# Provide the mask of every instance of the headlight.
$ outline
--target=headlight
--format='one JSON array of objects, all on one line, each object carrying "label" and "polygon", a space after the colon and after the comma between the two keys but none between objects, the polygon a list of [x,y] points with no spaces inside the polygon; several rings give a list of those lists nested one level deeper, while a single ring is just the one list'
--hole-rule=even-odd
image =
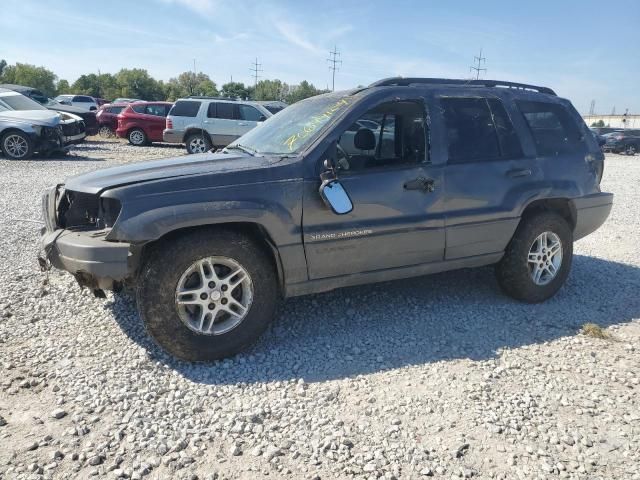
[{"label": "headlight", "polygon": [[120,213],[121,209],[121,204],[119,200],[112,198],[104,197],[106,198],[100,197],[100,222],[102,227],[107,228],[112,227],[115,223]]}]

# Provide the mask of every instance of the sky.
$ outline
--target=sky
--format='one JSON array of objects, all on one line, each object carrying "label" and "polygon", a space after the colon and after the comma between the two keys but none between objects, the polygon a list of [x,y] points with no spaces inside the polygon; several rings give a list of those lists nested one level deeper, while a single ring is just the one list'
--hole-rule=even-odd
[{"label": "sky", "polygon": [[640,0],[620,0],[611,5],[590,0],[538,0],[534,2],[458,0],[454,2],[424,0],[414,1],[343,0],[339,1],[153,0],[111,0],[99,2],[80,0],[0,0],[0,57],[11,63],[19,62],[45,66],[72,83],[81,73],[116,72],[122,68],[145,68],[154,78],[166,80],[192,68],[207,73],[219,86],[231,79],[253,84],[251,65],[258,58],[262,78],[276,78],[294,84],[306,79],[320,88],[331,87],[332,77],[327,60],[330,50],[337,47],[341,63],[335,79],[336,90],[350,88],[390,76],[410,76],[470,78],[470,67],[481,49],[486,60],[480,77],[549,86],[562,96],[570,99],[581,113],[588,113],[593,99],[596,113],[625,112],[640,114]]}]

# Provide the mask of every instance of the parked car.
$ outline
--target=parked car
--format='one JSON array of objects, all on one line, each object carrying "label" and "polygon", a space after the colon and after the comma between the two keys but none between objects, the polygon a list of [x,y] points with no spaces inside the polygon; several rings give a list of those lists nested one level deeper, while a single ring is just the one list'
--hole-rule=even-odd
[{"label": "parked car", "polygon": [[620,153],[624,153],[628,155],[634,155],[640,151],[640,130],[634,130],[631,129],[622,131],[615,132],[605,135],[606,142],[603,146],[603,150],[606,152]]},{"label": "parked car", "polygon": [[146,145],[151,142],[156,142],[163,141],[163,131],[165,124],[165,119],[173,104],[169,102],[143,102],[138,102],[127,104],[120,114],[117,115],[118,125],[116,131],[117,136],[123,138],[127,138],[132,145],[139,146]]},{"label": "parked car", "polygon": [[111,103],[130,103],[142,101],[144,100],[132,98],[116,98]]},{"label": "parked car", "polygon": [[59,95],[54,99],[62,104],[69,105],[81,108],[88,111],[94,111],[98,109],[98,105],[93,97],[86,95]]},{"label": "parked car", "polygon": [[99,125],[98,132],[102,137],[109,137],[114,136],[118,125],[117,116],[129,105],[125,103],[116,104],[115,102],[110,104],[106,104],[100,107],[96,114],[96,117]]},{"label": "parked car", "polygon": [[[81,117],[68,113],[51,111],[50,114],[56,115],[61,118],[59,123],[63,136],[63,144],[66,145],[81,143],[86,136],[85,126]],[[48,109],[27,97],[15,91],[6,89],[0,88],[0,103],[6,108],[10,110],[25,111],[48,111]]]},{"label": "parked car", "polygon": [[60,125],[60,116],[54,112],[43,110],[27,110],[19,111],[10,109],[0,99],[0,149],[6,158],[13,160],[25,160],[30,158],[37,152],[47,154],[51,152],[63,149],[62,131]]},{"label": "parked car", "polygon": [[[170,353],[185,360],[212,360],[240,352],[267,328],[279,299],[348,286],[396,279],[467,267],[494,265],[498,283],[505,293],[522,302],[542,302],[557,293],[570,273],[574,242],[599,228],[612,210],[613,195],[600,190],[605,157],[570,101],[558,98],[550,88],[499,81],[410,78],[390,78],[356,90],[324,94],[294,103],[220,152],[134,163],[73,177],[64,185],[52,186],[43,196],[45,227],[41,240],[46,262],[73,273],[80,284],[102,294],[101,289],[132,285],[136,290],[138,308],[147,331]],[[353,142],[360,152],[349,155],[340,144],[346,130],[362,118],[379,124],[379,128],[360,127]],[[386,124],[394,134],[393,150],[385,153],[374,147]]]},{"label": "parked car", "polygon": [[166,128],[163,133],[164,141],[170,143],[185,143],[188,154],[202,153],[212,149],[224,147],[255,127],[261,122],[272,116],[271,112],[263,106],[255,102],[237,101],[212,97],[193,97],[179,99],[169,113],[166,122]]},{"label": "parked car", "polygon": [[103,98],[95,97],[93,97],[98,107],[100,107],[111,102]]},{"label": "parked car", "polygon": [[281,111],[288,106],[288,104],[284,102],[280,101],[257,101],[255,102],[263,106],[273,114],[275,114]]},{"label": "parked car", "polygon": [[19,85],[9,84],[2,84],[0,88],[4,88],[15,91],[24,95],[39,103],[50,110],[68,113],[81,117],[85,125],[85,130],[87,135],[96,135],[98,132],[98,123],[96,119],[96,113],[93,111],[88,111],[84,109],[68,105],[62,104],[48,97],[38,89]]}]

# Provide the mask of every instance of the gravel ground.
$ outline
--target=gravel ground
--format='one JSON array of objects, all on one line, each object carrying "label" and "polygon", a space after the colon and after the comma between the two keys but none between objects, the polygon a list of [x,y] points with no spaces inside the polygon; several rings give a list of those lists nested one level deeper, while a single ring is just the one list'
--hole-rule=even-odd
[{"label": "gravel ground", "polygon": [[[469,478],[536,479],[541,478],[640,479],[640,294],[640,157],[608,156],[603,188],[617,194],[613,214],[599,231],[576,244],[573,272],[558,296],[541,305],[523,305],[501,295],[490,267],[335,291],[286,301],[268,333],[249,352],[212,365],[178,363],[160,352],[144,334],[132,299],[124,295],[101,300],[78,288],[69,275],[52,271],[47,285],[35,262],[39,225],[13,220],[40,218],[39,194],[48,185],[75,174],[120,163],[179,154],[184,150],[168,146],[134,148],[115,140],[83,144],[66,158],[12,162],[0,159],[0,438],[0,479],[61,478],[255,479],[263,477],[297,479],[367,478]],[[581,325],[589,322],[602,326],[608,340],[580,334]]]}]

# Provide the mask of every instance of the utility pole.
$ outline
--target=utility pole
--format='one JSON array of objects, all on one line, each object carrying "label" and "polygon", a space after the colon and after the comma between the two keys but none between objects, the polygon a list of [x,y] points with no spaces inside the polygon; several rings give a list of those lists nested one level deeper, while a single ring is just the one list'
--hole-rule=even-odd
[{"label": "utility pole", "polygon": [[335,91],[335,74],[342,62],[342,61],[337,59],[340,55],[340,52],[337,51],[337,46],[334,46],[334,50],[329,52],[330,58],[326,59],[329,64],[329,69],[332,70],[332,91]]},{"label": "utility pole", "polygon": [[254,78],[254,88],[257,88],[258,79],[260,78],[259,72],[262,72],[263,70],[259,68],[263,65],[258,63],[258,58],[256,57],[255,61],[250,69],[253,73],[252,75]]},{"label": "utility pole", "polygon": [[594,98],[591,102],[590,106],[589,115],[593,116],[594,114],[595,116],[595,100]]},{"label": "utility pole", "polygon": [[474,62],[477,62],[474,64],[475,65],[470,67],[470,71],[475,71],[476,73],[476,80],[480,79],[479,78],[480,72],[482,71],[486,72],[488,70],[485,68],[481,68],[481,64],[486,64],[486,58],[482,56],[482,49],[481,47],[479,56],[474,56]]}]

